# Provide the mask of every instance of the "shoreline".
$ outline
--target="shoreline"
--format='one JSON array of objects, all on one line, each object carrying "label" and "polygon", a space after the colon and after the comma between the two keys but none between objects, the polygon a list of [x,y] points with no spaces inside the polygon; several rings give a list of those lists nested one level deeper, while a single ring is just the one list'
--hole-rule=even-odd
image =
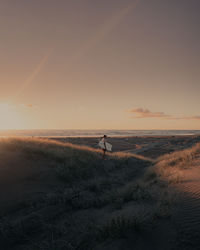
[{"label": "shoreline", "polygon": [[46,138],[47,137],[61,137],[59,138],[68,137],[100,137],[105,134],[109,136],[110,137],[138,137],[145,136],[149,137],[154,136],[200,136],[200,130],[130,130],[104,129],[95,129],[97,130],[89,129],[55,129],[30,129],[26,130],[0,130],[0,137],[22,136],[23,137],[31,136],[42,137]]},{"label": "shoreline", "polygon": [[[103,136],[103,134],[101,135],[64,135],[57,135],[59,136],[53,135],[0,135],[0,138],[7,138],[14,137],[27,138],[25,137],[32,138],[46,138],[50,139],[57,138],[98,138]],[[165,135],[129,135],[108,135],[109,138],[139,138],[137,137],[144,138],[160,138],[177,137],[200,137],[200,133],[198,134],[183,134]]]}]

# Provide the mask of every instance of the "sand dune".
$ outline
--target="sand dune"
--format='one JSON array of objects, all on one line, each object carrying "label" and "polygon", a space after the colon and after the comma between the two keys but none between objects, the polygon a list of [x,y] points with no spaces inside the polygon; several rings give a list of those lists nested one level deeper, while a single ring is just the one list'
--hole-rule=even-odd
[{"label": "sand dune", "polygon": [[0,244],[3,250],[34,250],[39,249],[46,250],[56,249],[63,250],[67,249],[94,250],[122,249],[127,250],[132,249],[141,250],[198,249],[199,239],[200,203],[199,180],[199,168],[200,145],[194,146],[193,148],[168,154],[153,160],[151,158],[124,152],[116,152],[107,155],[106,160],[102,160],[101,151],[90,147],[75,145],[69,143],[45,139],[30,139],[9,138],[0,141],[0,234]]},{"label": "sand dune", "polygon": [[176,213],[175,220],[176,225],[178,234],[177,249],[199,249],[200,245],[200,161],[199,165],[194,168],[184,171],[184,175],[183,182],[178,185],[178,188],[182,197],[178,208]]}]

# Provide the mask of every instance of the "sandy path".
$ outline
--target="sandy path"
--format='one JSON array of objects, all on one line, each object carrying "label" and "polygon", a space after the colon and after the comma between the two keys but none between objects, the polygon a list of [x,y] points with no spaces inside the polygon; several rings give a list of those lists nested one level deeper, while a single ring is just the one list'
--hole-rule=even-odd
[{"label": "sandy path", "polygon": [[132,153],[137,154],[142,152],[147,151],[157,146],[161,146],[163,144],[159,142],[153,142],[151,143],[150,143],[146,146],[141,146],[135,149],[122,150],[124,151],[122,152]]},{"label": "sandy path", "polygon": [[196,250],[200,249],[200,166],[185,171],[184,182],[178,185],[182,195],[180,206],[177,210],[175,218],[175,222],[177,229],[178,234],[177,235],[177,245],[175,249],[189,249]]}]

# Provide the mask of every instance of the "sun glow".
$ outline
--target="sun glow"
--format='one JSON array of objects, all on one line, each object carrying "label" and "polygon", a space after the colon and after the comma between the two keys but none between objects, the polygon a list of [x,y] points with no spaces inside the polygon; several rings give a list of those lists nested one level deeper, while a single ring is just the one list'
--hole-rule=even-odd
[{"label": "sun glow", "polygon": [[19,111],[17,107],[16,106],[9,103],[0,103],[0,129],[19,129],[23,128],[24,123]]}]

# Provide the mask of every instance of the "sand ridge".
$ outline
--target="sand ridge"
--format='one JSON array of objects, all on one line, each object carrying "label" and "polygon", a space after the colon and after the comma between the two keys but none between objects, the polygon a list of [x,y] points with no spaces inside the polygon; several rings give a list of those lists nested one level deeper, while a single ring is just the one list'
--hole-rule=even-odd
[{"label": "sand ridge", "polygon": [[176,249],[185,249],[183,250],[191,249],[196,250],[200,249],[200,163],[198,166],[188,169],[184,171],[184,177],[182,182],[178,184],[178,190],[181,195],[181,199],[175,214],[174,219],[176,225],[177,231],[177,236]]}]

